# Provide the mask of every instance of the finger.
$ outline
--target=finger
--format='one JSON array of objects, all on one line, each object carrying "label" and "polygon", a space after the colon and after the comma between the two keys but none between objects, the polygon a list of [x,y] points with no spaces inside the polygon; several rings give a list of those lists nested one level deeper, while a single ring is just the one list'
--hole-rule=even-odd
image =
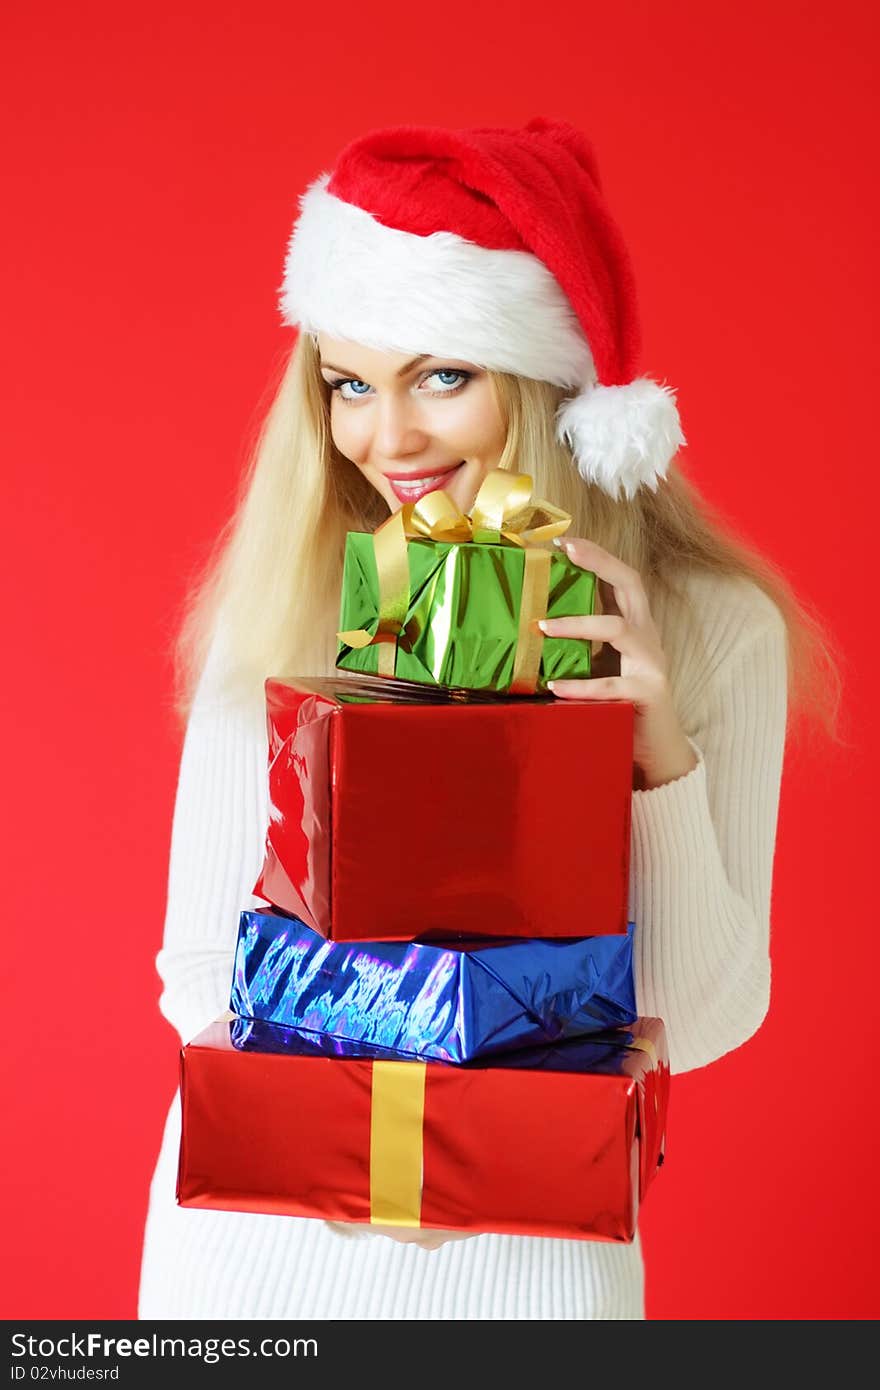
[{"label": "finger", "polygon": [[623,657],[637,662],[651,664],[653,657],[653,650],[648,631],[628,623],[618,615],[595,616],[585,615],[576,617],[540,620],[538,626],[546,635],[566,639],[577,639],[594,642],[594,656],[606,640]]},{"label": "finger", "polygon": [[548,682],[548,688],[554,696],[568,700],[635,700],[636,696],[635,686],[625,677],[605,677],[585,680],[557,680]]},{"label": "finger", "polygon": [[626,586],[637,582],[641,585],[641,577],[638,571],[627,565],[616,556],[593,541],[580,537],[567,538],[563,537],[558,540],[559,547],[579,566],[593,570],[599,577],[614,585],[619,584]]},{"label": "finger", "polygon": [[641,576],[638,571],[629,566],[596,543],[583,538],[560,538],[559,546],[571,560],[582,568],[593,571],[599,578],[612,586],[620,610],[632,621],[641,621],[648,611],[647,598]]},{"label": "finger", "polygon": [[547,635],[556,637],[585,639],[594,637],[609,641],[616,645],[617,640],[626,636],[628,625],[621,615],[574,615],[564,617],[543,619],[538,622],[538,627]]}]

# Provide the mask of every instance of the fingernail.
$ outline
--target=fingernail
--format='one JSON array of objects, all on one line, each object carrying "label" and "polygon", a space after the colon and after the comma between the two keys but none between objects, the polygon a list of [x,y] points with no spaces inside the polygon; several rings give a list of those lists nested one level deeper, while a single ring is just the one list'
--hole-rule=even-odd
[{"label": "fingernail", "polygon": [[538,620],[537,625],[540,630],[545,634],[549,632],[549,627],[547,621],[543,620]]},{"label": "fingernail", "polygon": [[547,682],[547,689],[555,693],[556,682],[551,680]]}]

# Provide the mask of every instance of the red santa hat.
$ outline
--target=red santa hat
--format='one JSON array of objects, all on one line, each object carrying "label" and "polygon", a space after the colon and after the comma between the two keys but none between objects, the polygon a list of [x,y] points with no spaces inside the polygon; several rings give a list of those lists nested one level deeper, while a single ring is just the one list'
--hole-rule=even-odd
[{"label": "red santa hat", "polygon": [[372,132],[346,146],[332,171],[314,181],[300,200],[301,211],[290,238],[280,296],[284,322],[379,349],[462,359],[486,369],[523,375],[577,390],[558,410],[556,426],[584,478],[614,496],[633,497],[641,485],[655,490],[683,439],[673,390],[636,374],[639,334],[633,275],[624,242],[605,205],[592,148],[579,131],[563,122],[537,117],[519,129],[448,130],[405,126]]}]

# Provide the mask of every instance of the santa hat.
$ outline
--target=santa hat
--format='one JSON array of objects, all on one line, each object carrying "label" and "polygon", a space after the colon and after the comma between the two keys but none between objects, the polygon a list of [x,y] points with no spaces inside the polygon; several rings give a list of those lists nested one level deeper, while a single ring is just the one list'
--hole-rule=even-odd
[{"label": "santa hat", "polygon": [[683,439],[673,390],[636,374],[639,333],[633,278],[626,246],[605,205],[592,149],[580,132],[565,123],[538,117],[519,129],[452,130],[402,127],[372,132],[345,147],[333,171],[318,178],[303,195],[288,249],[280,301],[284,322],[379,349],[467,360],[482,368],[521,375],[578,390],[557,412],[557,433],[568,445],[583,477],[616,497],[622,490],[630,499],[642,484],[655,490]]}]

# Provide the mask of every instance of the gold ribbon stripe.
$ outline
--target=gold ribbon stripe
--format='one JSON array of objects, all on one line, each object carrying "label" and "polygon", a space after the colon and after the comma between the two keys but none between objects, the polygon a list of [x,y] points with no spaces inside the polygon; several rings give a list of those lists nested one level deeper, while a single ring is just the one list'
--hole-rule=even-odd
[{"label": "gold ribbon stripe", "polygon": [[372,1069],[370,1180],[371,1224],[410,1227],[420,1227],[423,1172],[423,1129],[425,1082],[425,1062],[376,1061]]},{"label": "gold ribbon stripe", "polygon": [[395,672],[397,639],[405,624],[409,600],[409,566],[403,513],[399,510],[373,536],[379,582],[379,611],[380,619],[375,640],[380,643],[378,655],[378,675],[393,677]]},{"label": "gold ribbon stripe", "polygon": [[543,635],[537,627],[537,621],[546,617],[549,591],[551,556],[548,551],[530,548],[525,550],[523,584],[520,605],[518,634],[510,694],[532,694],[536,691],[543,645]]}]

